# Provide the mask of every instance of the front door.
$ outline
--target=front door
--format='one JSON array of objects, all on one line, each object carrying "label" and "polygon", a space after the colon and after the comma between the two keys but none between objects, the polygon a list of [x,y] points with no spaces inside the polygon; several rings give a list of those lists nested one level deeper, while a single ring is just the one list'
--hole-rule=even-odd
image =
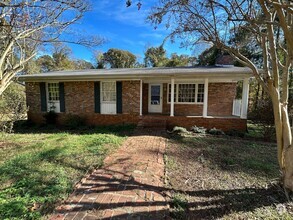
[{"label": "front door", "polygon": [[162,113],[162,84],[149,84],[149,98],[148,111],[151,113]]}]

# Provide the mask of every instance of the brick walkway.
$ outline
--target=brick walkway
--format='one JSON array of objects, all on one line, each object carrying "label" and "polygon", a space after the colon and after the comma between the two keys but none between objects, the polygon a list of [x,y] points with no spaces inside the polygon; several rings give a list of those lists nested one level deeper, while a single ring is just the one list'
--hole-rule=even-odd
[{"label": "brick walkway", "polygon": [[141,129],[137,129],[132,136],[127,139],[119,150],[107,157],[103,168],[96,170],[87,177],[79,184],[74,192],[65,203],[57,208],[54,214],[49,219],[85,219],[87,220],[94,219],[167,219],[168,215],[168,205],[164,196],[164,168],[163,155],[166,145],[166,140],[163,136],[164,132],[156,131],[149,131]]}]

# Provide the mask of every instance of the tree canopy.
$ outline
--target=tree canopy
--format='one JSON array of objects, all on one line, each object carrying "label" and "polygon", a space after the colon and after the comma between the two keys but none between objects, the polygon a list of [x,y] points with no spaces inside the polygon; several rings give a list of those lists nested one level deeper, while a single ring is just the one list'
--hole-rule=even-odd
[{"label": "tree canopy", "polygon": [[115,49],[111,48],[113,49],[109,49],[107,52],[103,53],[102,57],[99,57],[100,61],[97,62],[105,65],[109,65],[112,68],[132,68],[135,66],[136,62],[136,56],[130,52],[125,50]]},{"label": "tree canopy", "polygon": [[89,47],[101,45],[104,41],[104,39],[98,36],[82,35],[69,29],[70,26],[81,18],[89,10],[90,6],[89,1],[83,0],[77,0],[73,1],[69,0],[8,0],[0,2],[0,89],[0,95],[6,89],[15,75],[24,70],[24,65],[34,58],[40,48],[45,44],[56,42],[64,42],[81,44]]}]

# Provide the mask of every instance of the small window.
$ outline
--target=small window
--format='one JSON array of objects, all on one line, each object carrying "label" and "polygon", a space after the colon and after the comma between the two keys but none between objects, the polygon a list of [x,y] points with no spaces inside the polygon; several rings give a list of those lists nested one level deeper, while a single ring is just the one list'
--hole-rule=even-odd
[{"label": "small window", "polygon": [[116,102],[116,82],[102,82],[102,101],[105,102]]},{"label": "small window", "polygon": [[197,100],[198,103],[203,103],[204,101],[204,84],[198,84],[198,87]]},{"label": "small window", "polygon": [[48,83],[48,98],[49,102],[52,101],[59,101],[59,83]]},{"label": "small window", "polygon": [[59,87],[59,83],[47,83],[47,101],[48,99],[47,108],[48,108],[47,111],[61,112],[60,111],[60,100]]}]

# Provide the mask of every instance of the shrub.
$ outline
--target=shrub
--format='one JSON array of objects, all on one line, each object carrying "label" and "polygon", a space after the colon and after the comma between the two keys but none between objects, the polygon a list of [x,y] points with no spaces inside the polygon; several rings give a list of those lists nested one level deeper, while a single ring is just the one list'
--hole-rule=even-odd
[{"label": "shrub", "polygon": [[191,127],[191,130],[195,133],[205,134],[207,129],[203,127],[198,127],[195,125]]},{"label": "shrub", "polygon": [[175,126],[172,131],[174,133],[188,133],[187,129],[183,127]]},{"label": "shrub", "polygon": [[2,96],[0,98],[0,130],[6,132],[12,132],[14,124],[16,121],[26,119],[27,108],[26,105],[25,99],[24,86],[14,83],[12,83],[4,92]]},{"label": "shrub", "polygon": [[49,125],[56,124],[58,116],[54,111],[50,111],[46,113],[45,113],[43,117],[45,118],[46,122],[46,124],[51,124]]},{"label": "shrub", "polygon": [[65,118],[64,122],[64,126],[69,129],[76,129],[84,126],[85,124],[85,119],[82,117],[78,115],[68,114]]},{"label": "shrub", "polygon": [[211,129],[210,129],[208,133],[214,135],[224,135],[225,134],[221,129],[213,128]]}]

